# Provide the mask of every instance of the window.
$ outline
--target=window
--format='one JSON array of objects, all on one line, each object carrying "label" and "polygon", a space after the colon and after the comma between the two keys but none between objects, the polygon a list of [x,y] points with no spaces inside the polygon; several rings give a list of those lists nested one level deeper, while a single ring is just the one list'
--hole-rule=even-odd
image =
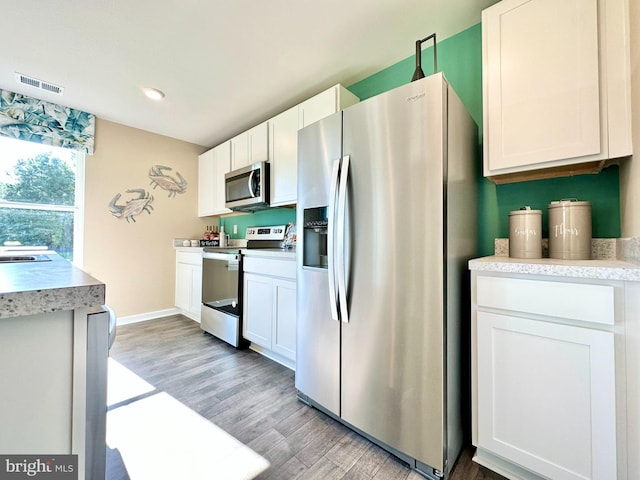
[{"label": "window", "polygon": [[77,151],[0,137],[0,247],[13,245],[30,246],[46,246],[75,263],[81,266],[83,247],[82,243],[84,180],[84,153]]}]

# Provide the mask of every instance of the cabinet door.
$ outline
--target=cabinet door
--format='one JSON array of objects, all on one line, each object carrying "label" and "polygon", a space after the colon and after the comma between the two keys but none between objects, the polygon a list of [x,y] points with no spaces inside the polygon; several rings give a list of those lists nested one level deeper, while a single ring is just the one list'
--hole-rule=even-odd
[{"label": "cabinet door", "polygon": [[298,108],[294,107],[273,118],[270,122],[270,129],[269,127],[271,152],[270,158],[271,168],[271,205],[275,206],[295,203],[297,196],[297,143],[298,121]]},{"label": "cabinet door", "polygon": [[191,265],[182,263],[176,263],[176,275],[175,298],[175,306],[184,311],[189,311],[191,306],[192,298],[192,289],[191,285],[192,281],[192,270]]},{"label": "cabinet door", "polygon": [[271,339],[273,303],[273,295],[272,291],[273,287],[271,278],[253,274],[245,273],[243,282],[244,286],[243,301],[243,336],[248,340],[266,348],[271,348]]},{"label": "cabinet door", "polygon": [[243,132],[230,140],[231,152],[231,169],[234,170],[241,168],[249,164],[249,139],[248,132]]},{"label": "cabinet door", "polygon": [[326,90],[303,102],[299,106],[299,128],[305,127],[311,124],[336,112],[337,110],[337,87],[334,86]]},{"label": "cabinet door", "polygon": [[551,161],[568,159],[567,163],[576,163],[587,160],[578,158],[596,155],[604,151],[601,141],[600,100],[600,79],[598,49],[598,0],[559,2],[552,0],[504,0],[483,11],[483,71],[485,166],[485,175],[516,167],[541,168]]},{"label": "cabinet door", "polygon": [[274,313],[274,317],[272,335],[272,349],[276,352],[295,362],[296,356],[296,286],[295,282],[285,280],[273,279]]},{"label": "cabinet door", "polygon": [[228,141],[214,148],[215,158],[214,157],[213,182],[214,197],[213,202],[213,214],[222,214],[231,212],[230,209],[225,208],[225,174],[231,170],[231,142]]},{"label": "cabinet door", "polygon": [[247,132],[248,136],[248,144],[249,152],[247,164],[250,164],[269,160],[268,143],[268,122],[264,122],[254,127]]},{"label": "cabinet door", "polygon": [[199,156],[198,173],[198,214],[200,217],[212,215],[215,209],[215,197],[216,193],[215,188],[215,153],[213,148]]},{"label": "cabinet door", "polygon": [[547,478],[562,479],[591,479],[616,478],[616,437],[614,343],[614,333],[484,312],[477,312],[477,340],[478,446],[510,460]]},{"label": "cabinet door", "polygon": [[191,280],[190,282],[191,288],[189,304],[189,310],[194,320],[199,321],[200,317],[202,298],[202,266],[191,265]]}]

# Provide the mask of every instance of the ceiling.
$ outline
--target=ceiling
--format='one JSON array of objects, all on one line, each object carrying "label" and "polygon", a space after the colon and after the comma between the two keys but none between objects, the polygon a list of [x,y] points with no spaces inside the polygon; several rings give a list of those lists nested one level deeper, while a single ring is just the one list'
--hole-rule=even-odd
[{"label": "ceiling", "polygon": [[[208,147],[213,146],[271,117],[337,83],[348,86],[413,54],[415,41],[435,32],[439,41],[480,22],[480,11],[498,0],[71,0],[57,1],[21,0],[5,3],[2,8],[3,24],[0,30],[0,88],[84,110],[104,119]],[[16,72],[65,87],[61,96],[18,84],[15,79]],[[140,92],[143,86],[156,87],[166,93],[166,98],[158,103],[149,100]]]}]

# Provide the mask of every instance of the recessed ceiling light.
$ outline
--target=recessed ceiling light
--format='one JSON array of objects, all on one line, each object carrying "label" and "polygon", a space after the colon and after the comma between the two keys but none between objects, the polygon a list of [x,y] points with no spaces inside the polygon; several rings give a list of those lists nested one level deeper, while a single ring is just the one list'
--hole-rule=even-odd
[{"label": "recessed ceiling light", "polygon": [[149,87],[143,87],[142,89],[145,95],[149,98],[157,101],[162,99],[165,97],[165,93],[158,89]]}]

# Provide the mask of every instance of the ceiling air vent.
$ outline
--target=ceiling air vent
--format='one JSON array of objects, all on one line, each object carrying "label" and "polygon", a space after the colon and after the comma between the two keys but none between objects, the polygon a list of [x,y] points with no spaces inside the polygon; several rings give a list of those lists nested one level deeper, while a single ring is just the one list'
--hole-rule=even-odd
[{"label": "ceiling air vent", "polygon": [[28,86],[59,95],[62,95],[64,88],[60,86],[32,77],[22,74],[15,72],[16,80],[19,84]]}]

